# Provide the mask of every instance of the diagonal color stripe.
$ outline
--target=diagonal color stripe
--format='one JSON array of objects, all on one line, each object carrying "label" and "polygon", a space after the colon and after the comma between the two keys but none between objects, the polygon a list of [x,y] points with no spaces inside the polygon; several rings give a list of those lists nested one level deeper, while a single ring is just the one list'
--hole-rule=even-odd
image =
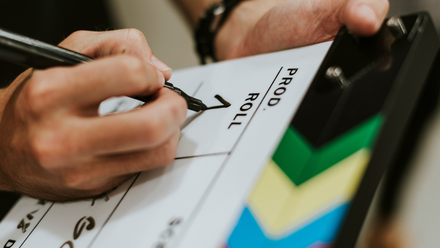
[{"label": "diagonal color stripe", "polygon": [[279,239],[275,239],[266,236],[249,209],[245,207],[239,220],[228,240],[228,244],[230,248],[246,248],[250,247],[255,248],[306,248],[314,244],[321,243],[329,243],[333,241],[335,237],[344,216],[348,208],[348,204],[343,204],[321,216],[314,221],[304,227],[293,233],[285,236]]},{"label": "diagonal color stripe", "polygon": [[273,156],[273,159],[289,178],[297,185],[299,185],[319,174],[338,162],[364,147],[370,147],[383,120],[381,115],[377,115],[356,127],[319,149],[315,149],[293,128],[289,127]]},{"label": "diagonal color stripe", "polygon": [[297,227],[331,206],[349,201],[357,187],[363,172],[369,160],[369,151],[366,149],[362,149],[299,186],[292,183],[273,161],[269,162],[262,174],[249,198],[249,206],[256,215],[261,223],[267,231],[273,235],[279,235],[286,232],[287,229],[291,229]]},{"label": "diagonal color stripe", "polygon": [[290,179],[297,184],[300,176],[307,162],[312,154],[313,149],[303,137],[292,127],[288,127],[273,156],[273,159]]},{"label": "diagonal color stripe", "polygon": [[269,227],[273,226],[278,216],[282,210],[284,204],[290,196],[293,187],[295,186],[286,176],[272,160],[270,160],[264,169],[261,175],[248,199],[248,203],[253,210],[264,225],[265,227]]},{"label": "diagonal color stripe", "polygon": [[304,183],[298,187],[293,188],[282,209],[276,221],[272,227],[274,232],[280,232],[288,228],[293,228],[295,223],[307,221],[310,216],[326,209],[331,205],[343,202],[347,202],[351,200],[360,182],[361,178],[370,158],[370,154],[369,150],[364,148],[355,153],[323,172]]}]

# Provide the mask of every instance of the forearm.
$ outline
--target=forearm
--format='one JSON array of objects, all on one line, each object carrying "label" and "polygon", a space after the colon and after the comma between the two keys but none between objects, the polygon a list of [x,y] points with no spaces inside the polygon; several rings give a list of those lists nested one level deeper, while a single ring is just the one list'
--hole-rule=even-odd
[{"label": "forearm", "polygon": [[[239,4],[234,7],[221,27],[215,30],[216,34],[214,43],[215,55],[216,59],[223,60],[242,56],[240,51],[243,51],[244,39],[245,37],[263,15],[276,5],[287,0],[242,0]],[[175,0],[186,14],[189,21],[194,28],[196,28],[200,19],[211,5],[215,3],[220,3],[225,0]]]},{"label": "forearm", "polygon": [[[4,159],[2,155],[3,155],[1,151],[0,152],[0,191],[6,191],[7,189],[7,180],[6,182],[7,177],[4,172],[3,170],[3,166],[1,165],[5,164],[5,157]],[[2,117],[5,107],[7,100],[9,94],[7,94],[7,88],[2,88],[4,89],[0,89],[0,128],[2,128]],[[0,136],[0,139],[4,138]]]},{"label": "forearm", "polygon": [[7,113],[4,111],[7,107],[9,102],[15,91],[29,76],[31,73],[30,69],[21,74],[7,87],[0,90],[0,148],[0,191],[14,191],[14,187],[11,180],[11,176],[8,172],[8,166],[16,166],[16,161],[11,160],[9,156],[10,150],[9,150],[12,146],[11,141],[11,137],[9,137],[10,132],[7,131],[8,127],[6,123],[8,122],[11,116],[7,117]]},{"label": "forearm", "polygon": [[[341,26],[345,25],[354,35],[367,36],[372,35],[378,31],[388,11],[389,5],[388,0],[306,0],[302,1],[294,0],[244,0],[236,5],[219,30],[215,30],[216,34],[214,44],[216,59],[221,60],[229,59],[270,52],[332,40]],[[193,26],[197,27],[199,19],[212,4],[224,0],[175,0],[181,5]]]}]

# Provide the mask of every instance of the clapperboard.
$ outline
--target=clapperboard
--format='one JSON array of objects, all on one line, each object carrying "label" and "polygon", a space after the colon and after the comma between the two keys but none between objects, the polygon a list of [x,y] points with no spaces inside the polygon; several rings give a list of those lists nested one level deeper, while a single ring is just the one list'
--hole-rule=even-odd
[{"label": "clapperboard", "polygon": [[[439,46],[439,40],[428,13],[418,13],[412,15],[388,18],[376,36],[363,38],[352,35],[343,27],[333,41],[285,51],[176,71],[172,79],[173,83],[210,105],[216,104],[215,94],[219,94],[233,104],[229,108],[196,113],[188,112],[188,118],[181,128],[182,134],[175,161],[163,168],[140,173],[112,191],[92,199],[65,203],[54,203],[23,196],[0,224],[0,245],[5,248],[30,247],[137,247],[160,248],[168,247],[259,248],[353,247],[380,179],[394,157],[419,99]],[[101,104],[101,115],[137,108],[139,103],[127,98],[113,98]]]}]

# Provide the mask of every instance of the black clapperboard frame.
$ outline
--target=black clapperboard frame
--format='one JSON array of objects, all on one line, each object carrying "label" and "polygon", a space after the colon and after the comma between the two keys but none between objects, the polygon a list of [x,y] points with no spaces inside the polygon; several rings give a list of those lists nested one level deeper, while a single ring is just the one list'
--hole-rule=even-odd
[{"label": "black clapperboard frame", "polygon": [[[332,247],[341,248],[354,247],[377,188],[384,174],[399,156],[407,132],[414,131],[410,129],[410,124],[417,115],[416,111],[424,111],[417,108],[425,88],[438,88],[427,84],[439,84],[438,81],[428,80],[439,48],[439,39],[431,18],[427,11],[400,17],[393,17],[386,20],[378,34],[368,38],[361,38],[351,35],[344,27],[340,30],[320,68],[291,124],[314,146],[319,147],[377,114],[382,116],[382,122],[371,148],[371,157],[358,188]],[[436,96],[438,92],[430,93]]]},{"label": "black clapperboard frame", "polygon": [[362,38],[352,35],[343,26],[337,35],[318,71],[290,125],[299,133],[315,148],[319,148],[379,113],[382,117],[382,122],[371,146],[371,158],[337,235],[332,247],[342,248],[354,246],[376,190],[382,177],[389,166],[397,156],[410,122],[415,115],[417,104],[422,96],[423,89],[428,88],[427,81],[439,47],[439,39],[429,14],[425,12],[404,16],[391,18],[385,21],[380,31],[374,37]]}]

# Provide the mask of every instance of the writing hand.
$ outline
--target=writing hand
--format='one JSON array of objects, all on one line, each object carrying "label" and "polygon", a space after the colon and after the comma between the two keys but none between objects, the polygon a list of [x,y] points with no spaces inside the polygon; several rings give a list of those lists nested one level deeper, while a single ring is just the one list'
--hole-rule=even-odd
[{"label": "writing hand", "polygon": [[[19,192],[38,198],[50,200],[69,200],[94,196],[113,188],[135,173],[164,165],[173,160],[180,134],[179,128],[186,116],[186,103],[182,97],[162,86],[171,75],[171,69],[154,57],[143,35],[138,31],[131,29],[107,32],[75,32],[59,45],[64,47],[97,58],[91,62],[71,67],[58,67],[45,70],[28,70],[22,74],[7,88],[0,91],[0,189]],[[153,101],[138,109],[124,113],[102,116],[97,115],[100,102],[113,96],[134,95],[154,95]]]}]

